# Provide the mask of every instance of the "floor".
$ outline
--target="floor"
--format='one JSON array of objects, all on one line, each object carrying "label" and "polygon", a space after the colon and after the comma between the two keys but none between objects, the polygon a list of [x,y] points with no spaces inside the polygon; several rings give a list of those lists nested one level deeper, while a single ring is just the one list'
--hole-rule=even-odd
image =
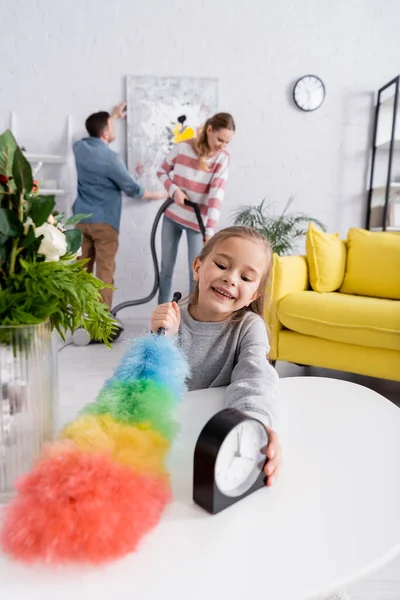
[{"label": "floor", "polygon": [[[104,345],[92,345],[84,347],[77,347],[70,343],[64,347],[60,345],[59,358],[59,378],[60,384],[59,425],[74,418],[81,407],[89,401],[93,400],[107,378],[111,375],[125,351],[130,338],[144,333],[146,329],[145,322],[125,322],[125,330],[118,341],[113,345],[113,350],[108,350]],[[343,594],[343,599],[360,600],[400,600],[400,556],[397,559],[367,579],[353,586]],[[306,375],[332,377],[349,380],[371,388],[400,406],[400,383],[386,381],[316,368],[307,368],[285,363],[277,362],[277,369],[280,377],[298,376],[302,374]]]}]

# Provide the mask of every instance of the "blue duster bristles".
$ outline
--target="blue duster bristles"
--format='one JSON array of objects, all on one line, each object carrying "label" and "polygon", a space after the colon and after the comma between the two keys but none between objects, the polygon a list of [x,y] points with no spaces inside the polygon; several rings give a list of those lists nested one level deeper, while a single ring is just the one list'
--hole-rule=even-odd
[{"label": "blue duster bristles", "polygon": [[130,382],[142,379],[151,380],[169,388],[178,401],[186,391],[185,380],[189,374],[189,369],[187,361],[182,351],[176,344],[172,343],[170,337],[149,334],[134,341],[111,378],[106,382],[106,386],[115,381],[126,381]]}]

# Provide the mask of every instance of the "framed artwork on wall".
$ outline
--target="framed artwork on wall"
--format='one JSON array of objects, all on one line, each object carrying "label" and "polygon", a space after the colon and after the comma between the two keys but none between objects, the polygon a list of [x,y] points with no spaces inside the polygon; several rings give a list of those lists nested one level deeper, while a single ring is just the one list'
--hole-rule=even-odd
[{"label": "framed artwork on wall", "polygon": [[160,187],[156,174],[157,170],[173,145],[194,137],[204,122],[218,110],[218,80],[214,78],[136,76],[126,76],[127,95],[127,138],[128,168],[135,180],[149,190]]}]

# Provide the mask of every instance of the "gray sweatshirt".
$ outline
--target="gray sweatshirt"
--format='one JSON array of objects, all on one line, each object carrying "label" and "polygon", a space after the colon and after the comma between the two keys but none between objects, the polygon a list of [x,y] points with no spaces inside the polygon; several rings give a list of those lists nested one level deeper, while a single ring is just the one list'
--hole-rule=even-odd
[{"label": "gray sweatshirt", "polygon": [[276,429],[279,388],[278,376],[276,371],[267,360],[267,355],[270,349],[265,324],[261,317],[251,312],[246,312],[244,317],[240,322],[234,323],[230,321],[216,322],[196,322],[189,313],[187,307],[182,307],[181,312],[181,321],[178,333],[179,343],[186,355],[190,365],[191,375],[187,383],[189,391],[213,387],[228,386],[226,392],[226,406],[236,408],[260,420],[273,429]]}]

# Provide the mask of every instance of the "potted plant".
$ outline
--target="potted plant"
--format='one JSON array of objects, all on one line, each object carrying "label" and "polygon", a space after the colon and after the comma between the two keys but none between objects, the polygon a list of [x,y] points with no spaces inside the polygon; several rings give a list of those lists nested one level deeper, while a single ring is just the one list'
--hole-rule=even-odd
[{"label": "potted plant", "polygon": [[41,450],[43,443],[53,435],[53,410],[56,399],[56,360],[53,330],[57,330],[64,340],[67,333],[83,326],[92,338],[108,343],[116,327],[115,321],[101,300],[100,290],[106,285],[85,270],[86,261],[77,260],[82,242],[82,233],[73,227],[84,215],[77,215],[66,221],[62,215],[55,213],[55,196],[41,195],[38,183],[33,181],[32,170],[11,132],[6,130],[0,137],[0,499],[11,492],[15,478],[28,469]]},{"label": "potted plant", "polygon": [[314,223],[324,231],[327,229],[321,222],[314,218],[301,214],[287,213],[295,198],[290,197],[282,213],[278,215],[272,214],[270,205],[266,205],[264,200],[257,206],[244,206],[234,212],[234,224],[251,227],[262,233],[270,242],[273,252],[279,255],[285,255],[295,251],[297,242],[306,235],[309,223]]}]

